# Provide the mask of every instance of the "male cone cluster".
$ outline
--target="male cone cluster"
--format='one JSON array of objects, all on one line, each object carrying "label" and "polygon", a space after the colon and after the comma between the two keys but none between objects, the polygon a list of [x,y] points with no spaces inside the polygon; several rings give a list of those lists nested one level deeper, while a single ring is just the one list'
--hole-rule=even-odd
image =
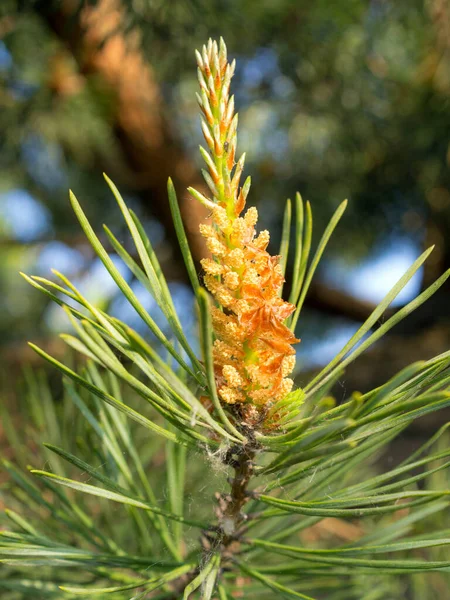
[{"label": "male cone cluster", "polygon": [[201,153],[209,170],[203,173],[212,195],[211,199],[190,188],[191,194],[212,210],[212,225],[202,224],[200,228],[212,257],[202,260],[205,284],[219,305],[212,309],[213,328],[216,338],[213,351],[218,392],[222,401],[228,404],[244,404],[256,417],[290,392],[294,381],[288,377],[295,365],[295,351],[291,345],[299,341],[283,323],[296,308],[278,295],[284,280],[278,256],[271,256],[266,249],[269,242],[269,232],[263,231],[257,235],[255,228],[258,216],[256,208],[251,207],[242,215],[250,185],[250,178],[240,187],[240,178],[243,170],[245,155],[235,164],[237,119],[234,113],[234,98],[229,96],[230,81],[234,71],[234,63],[228,64],[225,43],[220,40],[220,46],[210,40],[201,53],[197,52],[198,72],[201,94],[197,96],[202,112],[202,127],[208,150],[201,148]]}]

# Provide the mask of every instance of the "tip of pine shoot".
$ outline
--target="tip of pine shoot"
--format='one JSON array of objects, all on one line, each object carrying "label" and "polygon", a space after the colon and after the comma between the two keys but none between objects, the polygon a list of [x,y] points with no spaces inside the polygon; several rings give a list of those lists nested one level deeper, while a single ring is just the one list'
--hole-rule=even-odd
[{"label": "tip of pine shoot", "polygon": [[67,284],[68,282],[66,277],[60,272],[57,269],[53,268],[52,267],[51,271],[54,275],[60,279],[65,283]]},{"label": "tip of pine shoot", "polygon": [[79,208],[79,203],[74,193],[70,188],[69,190],[69,200],[71,204],[75,211]]},{"label": "tip of pine shoot", "polygon": [[208,208],[208,209],[212,210],[217,206],[212,201],[207,198],[202,194],[193,188],[188,186],[187,190],[192,196],[202,204]]},{"label": "tip of pine shoot", "polygon": [[204,65],[202,57],[200,52],[196,49],[195,52],[195,54],[197,62],[199,68],[202,69],[204,68]]}]

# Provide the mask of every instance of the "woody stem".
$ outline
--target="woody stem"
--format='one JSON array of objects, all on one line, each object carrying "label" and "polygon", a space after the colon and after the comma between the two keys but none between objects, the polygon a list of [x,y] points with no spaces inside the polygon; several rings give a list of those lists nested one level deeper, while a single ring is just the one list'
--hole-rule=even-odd
[{"label": "woody stem", "polygon": [[222,543],[226,548],[231,542],[236,539],[236,533],[245,519],[242,509],[249,499],[247,491],[248,484],[253,474],[253,460],[257,451],[253,447],[246,448],[242,447],[236,457],[229,461],[232,465],[234,469],[234,476],[231,482],[231,489],[227,498],[225,510],[223,512],[222,525],[224,532]]}]

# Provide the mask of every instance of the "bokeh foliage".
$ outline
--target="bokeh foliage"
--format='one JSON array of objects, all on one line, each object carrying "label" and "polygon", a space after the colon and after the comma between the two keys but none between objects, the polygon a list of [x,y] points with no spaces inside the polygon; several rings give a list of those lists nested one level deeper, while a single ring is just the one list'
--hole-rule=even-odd
[{"label": "bokeh foliage", "polygon": [[[165,225],[160,208],[167,200],[130,170],[131,155],[116,120],[116,94],[95,70],[84,69],[77,50],[83,33],[78,20],[85,7],[103,6],[106,11],[122,10],[117,27],[126,39],[138,39],[143,58],[153,71],[172,134],[187,152],[197,146],[200,136],[195,101],[191,49],[210,35],[225,35],[231,53],[238,58],[237,84],[242,146],[246,147],[255,192],[266,226],[281,231],[280,202],[295,189],[313,201],[316,218],[320,223],[342,197],[351,199],[349,213],[333,249],[348,262],[355,262],[375,244],[383,243],[391,236],[408,236],[420,245],[425,240],[439,243],[434,276],[448,267],[450,197],[448,132],[450,125],[449,9],[442,0],[416,0],[406,3],[383,1],[294,2],[290,0],[264,1],[173,2],[104,0],[82,3],[63,23],[64,2],[6,1],[1,5],[0,104],[2,207],[0,219],[2,233],[0,278],[2,289],[0,328],[3,344],[22,339],[27,331],[46,337],[48,329],[44,304],[28,301],[16,274],[18,265],[42,266],[54,239],[64,243],[58,250],[84,278],[91,272],[91,257],[74,231],[65,190],[76,182],[78,192],[90,200],[89,216],[95,225],[112,206],[100,183],[98,165],[115,175],[139,212]],[[10,202],[22,207],[13,222],[42,218],[43,225],[24,235],[23,224],[11,226]],[[35,207],[15,196],[4,196],[12,190],[30,193]],[[162,252],[173,253],[171,239],[162,240]]]}]

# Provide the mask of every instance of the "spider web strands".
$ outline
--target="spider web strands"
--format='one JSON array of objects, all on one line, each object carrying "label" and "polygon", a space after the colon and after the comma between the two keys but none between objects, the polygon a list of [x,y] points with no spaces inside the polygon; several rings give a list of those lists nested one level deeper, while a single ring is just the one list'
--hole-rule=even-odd
[{"label": "spider web strands", "polygon": [[[422,508],[415,510],[393,522],[384,524],[384,527],[378,528],[360,538],[355,542],[349,543],[347,547],[370,545],[380,545],[392,542],[411,533],[413,529],[412,525],[426,519],[432,515],[448,509],[449,503],[444,501],[439,500]],[[448,539],[450,532],[449,530],[440,530],[436,532],[426,532],[426,539],[433,539],[441,538],[444,534]],[[411,541],[423,539],[424,536],[409,536],[407,540]]]},{"label": "spider web strands", "polygon": [[399,400],[403,396],[409,398],[426,389],[429,391],[437,391],[437,386],[443,387],[446,382],[446,377],[443,371],[447,370],[450,364],[450,356],[448,353],[446,356],[437,358],[430,361],[414,363],[400,372],[397,376],[393,378],[383,386],[377,389],[372,394],[364,396],[360,407],[357,412],[358,416],[364,416],[385,405]]},{"label": "spider web strands", "polygon": [[[421,361],[412,364],[401,371],[384,385],[358,398],[358,405],[353,415],[359,420],[375,415],[379,409],[387,406],[400,404],[404,400],[408,400],[416,396],[421,392],[425,392],[430,395],[439,391],[445,391],[450,375],[449,369],[450,363],[450,353],[447,352],[427,362]],[[330,417],[337,416],[346,407],[343,405],[329,412]]]},{"label": "spider web strands", "polygon": [[292,558],[298,557],[303,561],[309,562],[356,567],[399,569],[417,572],[430,570],[447,569],[450,565],[450,560],[444,561],[402,560],[357,558],[361,556],[370,555],[381,553],[389,553],[450,545],[450,539],[444,538],[435,540],[407,541],[399,543],[357,548],[339,549],[309,549],[279,544],[258,539],[247,540],[247,542],[269,550],[273,553],[288,556]]},{"label": "spider web strands", "polygon": [[[275,497],[275,501],[280,500],[280,503],[287,502],[294,507],[303,507],[303,506],[321,509],[322,508],[332,508],[363,507],[368,505],[377,509],[377,504],[382,504],[394,501],[404,500],[410,498],[440,498],[450,495],[450,490],[438,490],[434,491],[418,490],[411,490],[393,493],[384,493],[384,489],[380,488],[375,490],[373,494],[368,494],[363,496],[347,497],[346,493],[327,496],[316,499],[309,502],[298,501],[285,501]],[[267,496],[262,496],[262,502],[267,501]]]},{"label": "spider web strands", "polygon": [[399,468],[419,458],[423,454],[429,450],[447,431],[450,427],[450,421],[441,427],[435,434],[408,457],[399,464]]},{"label": "spider web strands", "polygon": [[102,262],[123,294],[141,318],[158,340],[175,359],[193,378],[198,380],[200,384],[203,384],[203,378],[197,371],[197,369],[192,370],[159,328],[151,317],[143,307],[107,253],[92,229],[74,194],[71,191],[70,198],[73,209],[89,241]]},{"label": "spider web strands", "polygon": [[[267,491],[293,484],[299,485],[291,494],[307,497],[313,493],[317,496],[319,490],[329,486],[333,481],[340,480],[363,460],[369,456],[374,450],[383,446],[396,436],[404,427],[386,431],[388,432],[374,441],[370,436],[365,445],[361,446],[360,452],[356,453],[352,450],[335,455],[328,460],[318,460],[304,466],[280,478],[275,482],[270,483],[266,488]],[[345,489],[352,491],[366,491],[372,489],[379,489],[385,491],[394,489],[401,486],[414,483],[435,472],[446,468],[446,462],[434,468],[430,468],[419,474],[388,485],[379,487],[378,484],[391,480],[408,471],[426,464],[432,460],[441,460],[450,454],[447,450],[432,455],[427,458],[413,462],[405,461],[398,467],[390,472],[373,478]],[[311,490],[309,481],[310,474],[314,477],[314,486]],[[336,470],[336,464],[341,465]],[[330,469],[334,470],[330,473]]]},{"label": "spider web strands", "polygon": [[[311,460],[294,470],[288,471],[285,475],[279,476],[274,480],[268,483],[265,491],[271,491],[276,488],[296,484],[303,493],[307,494],[315,493],[323,487],[327,486],[335,480],[342,480],[343,477],[350,473],[352,468],[359,466],[361,462],[369,457],[392,440],[404,429],[399,427],[390,430],[374,437],[369,437],[356,447],[352,447],[341,451],[331,456],[327,455]],[[314,490],[309,489],[308,483],[312,477],[314,480]],[[305,485],[307,489],[303,489]]]},{"label": "spider web strands", "polygon": [[[401,430],[397,429],[380,435],[375,439],[370,438],[363,443],[357,449],[353,449],[314,461],[280,478],[276,478],[268,483],[265,487],[265,493],[278,488],[283,489],[289,485],[296,485],[288,491],[291,497],[298,497],[307,498],[311,496],[315,499],[322,490],[329,491],[332,484],[337,481],[341,484],[366,460],[396,436]],[[271,522],[269,518],[262,522],[257,518],[253,518],[248,525],[248,529],[258,527],[259,536],[276,541],[302,530],[318,522],[321,518],[313,517],[289,522],[283,526],[278,522]],[[258,500],[253,500],[248,508],[249,513],[258,509]],[[264,510],[259,516],[264,519]],[[250,553],[254,552],[253,548]]]},{"label": "spider web strands", "polygon": [[42,478],[46,478],[55,483],[84,493],[103,498],[126,505],[134,506],[143,510],[150,511],[163,516],[165,518],[203,529],[208,529],[208,524],[176,515],[149,504],[139,499],[127,495],[121,494],[107,490],[88,484],[81,483],[67,478],[61,477],[45,471],[32,469],[30,472]]},{"label": "spider web strands", "polygon": [[[403,411],[404,405],[400,402],[403,397],[413,396],[418,391],[419,391],[433,382],[433,375],[436,377],[436,370],[430,377],[422,378],[416,377],[416,383],[415,388],[411,388],[409,393],[397,399],[397,393],[393,393],[391,399],[392,405],[390,411],[380,412],[374,411],[373,416],[370,421],[380,420],[375,427],[371,427],[365,426],[360,429],[356,428],[355,432],[349,436],[349,441],[353,441],[359,444],[364,440],[391,428],[398,433],[402,429],[415,417],[423,413],[423,411],[430,412],[437,410],[442,406],[442,402],[446,402],[447,397],[445,392],[435,395],[428,396],[428,393],[424,394],[409,403],[406,408],[414,409],[417,405],[426,407],[407,412],[399,418],[391,419],[389,417]],[[287,479],[283,478],[284,485],[294,476],[296,472],[287,476]],[[301,473],[304,467],[301,467],[297,473]],[[364,422],[357,421],[357,426]],[[334,409],[327,414],[335,413]],[[339,407],[345,410],[345,406]],[[434,398],[437,402],[432,402]],[[383,406],[387,403],[383,401]]]}]

